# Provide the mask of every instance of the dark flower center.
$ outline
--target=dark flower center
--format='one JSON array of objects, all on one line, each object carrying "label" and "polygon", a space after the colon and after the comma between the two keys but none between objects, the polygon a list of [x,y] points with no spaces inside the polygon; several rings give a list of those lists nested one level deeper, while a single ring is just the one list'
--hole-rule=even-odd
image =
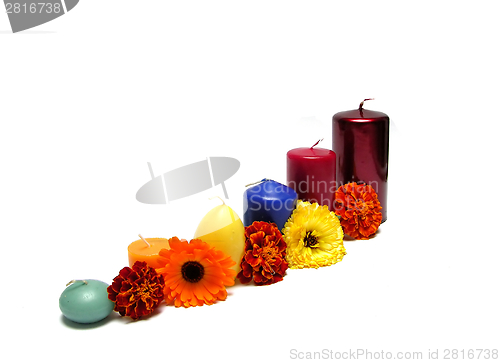
[{"label": "dark flower center", "polygon": [[195,261],[189,261],[185,263],[184,263],[181,269],[181,272],[184,279],[189,282],[194,283],[198,282],[199,281],[203,278],[204,274],[204,268],[199,262]]},{"label": "dark flower center", "polygon": [[318,244],[318,238],[315,236],[313,236],[311,231],[307,231],[305,236],[304,239],[304,243],[305,247],[315,248]]}]

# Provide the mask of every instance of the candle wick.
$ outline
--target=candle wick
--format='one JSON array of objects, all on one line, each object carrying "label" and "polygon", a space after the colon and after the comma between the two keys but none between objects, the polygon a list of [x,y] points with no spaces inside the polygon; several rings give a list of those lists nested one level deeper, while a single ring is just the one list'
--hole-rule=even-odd
[{"label": "candle wick", "polygon": [[312,146],[311,146],[310,150],[311,149],[317,145],[322,141],[323,141],[323,138],[319,140]]},{"label": "candle wick", "polygon": [[66,286],[70,286],[69,285],[74,283],[78,281],[81,281],[87,285],[88,285],[88,282],[85,280],[72,280],[66,284]]},{"label": "candle wick", "polygon": [[137,235],[140,237],[145,244],[149,247],[151,247],[151,246],[147,241],[145,238],[143,238],[141,234]]},{"label": "candle wick", "polygon": [[365,101],[370,100],[374,100],[374,98],[369,98],[365,99],[361,102],[359,106],[359,110],[362,111],[362,107],[363,107]]},{"label": "candle wick", "polygon": [[211,200],[215,198],[219,198],[222,202],[224,206],[225,204],[225,203],[223,199],[218,196],[213,196],[215,197],[208,198]]},{"label": "candle wick", "polygon": [[265,178],[259,181],[255,182],[245,185],[245,187],[247,187],[258,184],[259,184],[263,182],[271,180],[269,179]]}]

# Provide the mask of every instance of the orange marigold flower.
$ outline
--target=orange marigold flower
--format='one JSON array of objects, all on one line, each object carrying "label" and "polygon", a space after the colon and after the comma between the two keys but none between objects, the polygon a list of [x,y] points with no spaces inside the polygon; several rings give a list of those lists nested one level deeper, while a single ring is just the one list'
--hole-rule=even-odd
[{"label": "orange marigold flower", "polygon": [[218,300],[225,300],[227,296],[226,286],[234,286],[234,277],[236,273],[231,267],[236,264],[231,257],[216,249],[199,239],[194,239],[189,242],[174,237],[169,240],[170,249],[162,249],[159,253],[158,261],[166,267],[159,268],[155,270],[164,277],[165,283],[164,293],[167,304],[174,303],[176,307],[184,306],[185,307],[211,305]]},{"label": "orange marigold flower", "polygon": [[142,261],[136,261],[132,267],[124,267],[114,279],[112,284],[107,288],[108,298],[115,303],[114,310],[118,312],[123,316],[128,316],[135,320],[152,313],[155,308],[160,304],[164,297],[163,291],[164,287],[164,280],[162,276],[157,274],[155,270]]},{"label": "orange marigold flower", "polygon": [[382,219],[381,206],[376,193],[372,186],[364,184],[358,184],[354,182],[339,187],[335,194],[335,213],[340,217],[340,221],[344,231],[344,233],[356,239],[367,239],[373,236],[378,229]]},{"label": "orange marigold flower", "polygon": [[253,279],[256,285],[268,285],[283,280],[283,277],[288,267],[288,264],[285,259],[287,246],[280,231],[275,223],[256,221],[252,225],[245,227],[245,252],[240,265],[241,269],[237,276],[242,283],[248,283]]}]

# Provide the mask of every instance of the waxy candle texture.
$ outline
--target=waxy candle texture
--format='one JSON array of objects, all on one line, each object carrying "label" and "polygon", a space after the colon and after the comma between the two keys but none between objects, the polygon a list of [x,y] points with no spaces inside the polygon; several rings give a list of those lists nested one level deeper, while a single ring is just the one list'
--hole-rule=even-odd
[{"label": "waxy candle texture", "polygon": [[320,148],[310,147],[312,148],[299,148],[290,150],[287,154],[287,185],[296,191],[299,199],[328,206],[331,212],[333,211],[335,196],[335,192],[337,188],[336,177],[336,154],[331,150]]},{"label": "waxy candle texture", "polygon": [[79,280],[70,282],[68,287],[62,293],[59,300],[59,306],[61,311],[66,318],[78,323],[93,323],[101,320],[105,318],[113,311],[114,303],[108,299],[108,294],[107,290],[108,284],[98,280],[92,280]]},{"label": "waxy candle texture", "polygon": [[244,193],[244,214],[243,218],[245,227],[249,226],[256,221],[262,221],[276,224],[278,229],[281,231],[294,210],[296,202],[298,198],[297,194],[292,188],[272,180],[264,179],[262,182],[247,189]]},{"label": "waxy candle texture", "polygon": [[150,267],[155,268],[160,268],[165,266],[158,263],[159,251],[162,249],[170,249],[169,244],[167,239],[163,238],[146,238],[146,240],[149,244],[149,246],[141,239],[135,241],[131,243],[128,247],[129,267],[133,268],[132,267],[136,261],[143,261],[147,263]]},{"label": "waxy candle texture", "polygon": [[240,263],[244,253],[245,241],[245,230],[242,222],[234,210],[224,203],[210,210],[200,222],[194,234],[194,238],[202,240],[212,247],[223,252],[227,255],[231,257],[236,264],[232,268],[238,273],[240,270]]},{"label": "waxy candle texture", "polygon": [[332,119],[333,149],[337,157],[337,182],[343,185],[352,182],[363,182],[372,186],[377,194],[382,207],[382,223],[387,219],[388,160],[389,146],[389,118],[385,113],[363,109],[363,101],[358,109],[336,113]]}]

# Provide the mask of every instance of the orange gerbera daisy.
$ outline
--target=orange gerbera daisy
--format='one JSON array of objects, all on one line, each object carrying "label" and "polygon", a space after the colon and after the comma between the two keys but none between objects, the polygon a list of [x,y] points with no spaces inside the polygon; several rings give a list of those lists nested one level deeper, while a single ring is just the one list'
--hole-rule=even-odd
[{"label": "orange gerbera daisy", "polygon": [[182,306],[187,307],[194,306],[211,305],[218,300],[225,300],[227,296],[226,286],[233,286],[236,273],[231,267],[236,263],[228,256],[198,239],[194,239],[189,242],[174,237],[168,240],[171,249],[162,249],[159,253],[159,261],[164,267],[155,270],[164,277],[165,285],[164,294],[167,304],[174,303],[176,307]]},{"label": "orange gerbera daisy", "polygon": [[379,228],[382,219],[381,206],[376,193],[372,186],[364,184],[358,184],[354,182],[339,187],[335,194],[335,212],[340,218],[341,225],[344,229],[344,233],[356,239],[367,239],[373,236]]}]

